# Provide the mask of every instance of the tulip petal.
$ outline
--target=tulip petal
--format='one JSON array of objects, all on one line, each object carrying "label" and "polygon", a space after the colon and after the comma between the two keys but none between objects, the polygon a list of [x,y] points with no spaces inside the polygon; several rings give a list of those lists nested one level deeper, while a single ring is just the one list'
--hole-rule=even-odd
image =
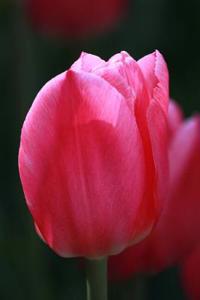
[{"label": "tulip petal", "polygon": [[168,125],[166,117],[158,102],[152,101],[148,109],[147,117],[148,123],[148,127],[149,129],[153,155],[156,172],[156,177],[158,186],[157,191],[158,195],[157,196],[158,200],[162,199],[161,207],[165,200],[168,188],[168,181],[169,173],[167,156],[168,158]]},{"label": "tulip petal", "polygon": [[46,84],[37,97],[27,117],[23,126],[19,156],[19,168],[27,203],[37,225],[39,231],[49,245],[61,256],[87,256],[96,257],[118,252],[127,246],[134,237],[134,233],[137,229],[137,216],[139,205],[143,196],[145,167],[143,147],[139,130],[131,112],[121,94],[102,78],[89,73],[77,72],[71,70]]},{"label": "tulip petal", "polygon": [[[112,78],[112,73],[110,77],[107,74],[107,68],[104,72],[103,77],[111,84],[116,87],[118,91],[122,93],[127,99],[129,105],[133,108],[133,103],[135,102],[136,98],[140,99],[140,105],[143,105],[144,113],[145,115],[146,110],[144,107],[148,106],[150,100],[148,96],[146,84],[142,73],[136,61],[135,61],[127,52],[123,51],[115,55],[107,62],[109,66],[114,68],[116,73],[118,71],[118,78],[116,77]],[[118,84],[121,83],[121,85]]]},{"label": "tulip petal", "polygon": [[156,50],[155,52],[151,54],[144,57],[138,61],[138,63],[142,71],[148,87],[149,96],[155,100],[159,102],[162,107],[163,111],[167,114],[168,108],[169,90],[168,83],[169,85],[168,70],[166,64],[162,56],[159,51]]},{"label": "tulip petal", "polygon": [[77,71],[81,71],[81,70],[86,72],[90,72],[94,69],[98,67],[103,66],[105,65],[105,61],[100,58],[97,56],[83,52],[82,52],[79,59],[76,61],[74,63],[71,67],[72,70]]}]

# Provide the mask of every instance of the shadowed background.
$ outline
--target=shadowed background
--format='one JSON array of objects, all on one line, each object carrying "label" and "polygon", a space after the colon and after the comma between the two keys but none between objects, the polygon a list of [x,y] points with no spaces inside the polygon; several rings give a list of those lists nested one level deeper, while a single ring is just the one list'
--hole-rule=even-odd
[{"label": "shadowed background", "polygon": [[[1,179],[0,220],[0,300],[21,299],[39,300],[68,299],[74,300],[84,299],[85,288],[84,271],[77,259],[63,259],[57,256],[39,239],[34,230],[31,217],[26,207],[19,179],[17,165],[17,158],[20,134],[20,129],[26,114],[36,94],[46,81],[67,69],[78,57],[81,51],[89,52],[100,56],[105,59],[122,50],[127,50],[136,60],[157,48],[163,53],[168,64],[170,73],[170,93],[172,97],[182,104],[187,116],[200,110],[200,59],[199,55],[200,51],[200,3],[196,0],[185,1],[163,0],[130,0],[126,13],[112,29],[92,37],[74,41],[72,38],[53,38],[40,32],[31,25],[20,5],[5,0],[0,2],[0,46],[1,128]],[[147,300],[168,299],[185,299],[179,282],[177,269],[170,269],[146,280],[145,284],[148,295]],[[110,284],[110,299],[133,299],[133,279],[128,282],[119,282]]]}]

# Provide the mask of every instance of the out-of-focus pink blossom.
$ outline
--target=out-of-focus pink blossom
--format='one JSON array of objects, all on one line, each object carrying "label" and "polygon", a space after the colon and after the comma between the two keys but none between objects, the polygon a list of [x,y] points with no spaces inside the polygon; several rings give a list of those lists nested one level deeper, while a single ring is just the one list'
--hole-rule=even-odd
[{"label": "out-of-focus pink blossom", "polygon": [[182,263],[182,268],[181,272],[183,287],[185,290],[187,294],[189,299],[194,300],[199,300],[200,298],[200,278],[199,274],[200,266],[200,245],[198,245],[194,251],[188,256],[184,263]]},{"label": "out-of-focus pink blossom", "polygon": [[127,0],[102,0],[100,1],[88,0],[25,0],[24,1],[28,15],[34,25],[40,30],[50,34],[62,36],[78,37],[82,37],[95,34],[112,28],[122,15],[124,12],[127,5]]},{"label": "out-of-focus pink blossom", "polygon": [[185,121],[182,120],[180,108],[175,103],[171,102],[169,110],[169,127],[170,131],[169,152],[170,178],[170,185],[167,194],[167,200],[164,204],[163,211],[156,226],[149,237],[139,244],[134,247],[129,248],[118,256],[114,256],[110,258],[110,278],[125,278],[136,272],[156,272],[180,262],[200,240],[200,185],[199,181],[200,177],[200,116],[195,116]]}]

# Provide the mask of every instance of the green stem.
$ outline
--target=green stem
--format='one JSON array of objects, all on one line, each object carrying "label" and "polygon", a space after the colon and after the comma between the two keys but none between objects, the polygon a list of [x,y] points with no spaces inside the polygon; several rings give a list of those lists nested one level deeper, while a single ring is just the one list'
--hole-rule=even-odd
[{"label": "green stem", "polygon": [[87,300],[107,300],[107,258],[102,258],[94,260],[90,259],[86,259],[86,266],[87,286]]}]

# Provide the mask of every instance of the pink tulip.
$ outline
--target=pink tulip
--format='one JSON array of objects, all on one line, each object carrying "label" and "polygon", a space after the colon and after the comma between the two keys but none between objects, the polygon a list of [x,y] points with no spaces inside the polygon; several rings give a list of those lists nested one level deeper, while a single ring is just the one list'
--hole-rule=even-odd
[{"label": "pink tulip", "polygon": [[200,264],[200,245],[198,245],[198,246],[188,257],[185,261],[182,266],[182,276],[183,286],[188,296],[188,299],[195,300],[199,300],[200,298],[200,278],[199,274]]},{"label": "pink tulip", "polygon": [[137,62],[125,52],[115,55],[107,62],[93,55],[83,53],[70,69],[54,78],[45,85],[37,96],[25,120],[22,130],[19,154],[19,170],[27,204],[35,222],[38,233],[55,252],[64,257],[76,256],[97,257],[118,253],[127,247],[143,239],[151,230],[159,214],[161,205],[160,198],[166,192],[168,171],[167,164],[167,142],[168,134],[166,117],[168,98],[168,74],[166,65],[160,53],[156,51]]},{"label": "pink tulip", "polygon": [[182,113],[176,104],[171,102],[169,110],[169,126],[171,134],[169,145],[170,182],[167,201],[164,205],[163,211],[156,226],[149,237],[141,243],[135,246],[129,248],[121,254],[110,259],[110,277],[114,279],[127,277],[134,273],[141,272],[156,272],[173,265],[182,260],[200,240],[200,187],[199,183],[200,175],[200,117],[196,116],[183,122],[181,117]]},{"label": "pink tulip", "polygon": [[87,0],[24,0],[29,17],[34,25],[44,32],[51,34],[64,36],[79,37],[90,35],[109,29],[116,23],[123,13],[127,4],[127,0],[100,0],[102,1]]}]

